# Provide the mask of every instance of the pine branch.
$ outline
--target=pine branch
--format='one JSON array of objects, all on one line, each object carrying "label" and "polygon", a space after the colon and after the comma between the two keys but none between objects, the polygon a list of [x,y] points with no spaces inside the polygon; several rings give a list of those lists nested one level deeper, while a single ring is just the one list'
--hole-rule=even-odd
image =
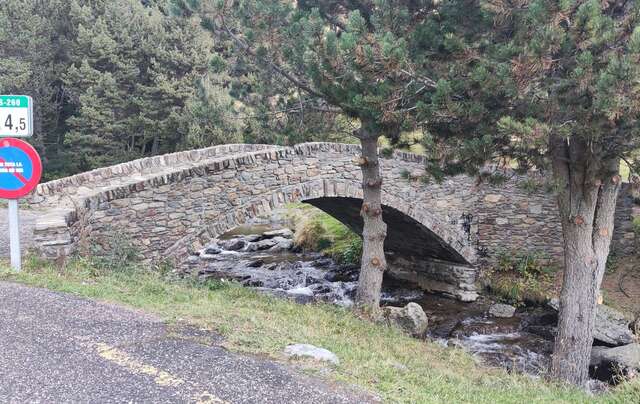
[{"label": "pine branch", "polygon": [[[321,99],[326,100],[325,96],[314,89],[307,83],[296,77],[290,72],[289,72],[284,68],[276,64],[272,59],[269,58],[264,60],[271,68],[287,80],[297,87],[314,96]],[[233,40],[238,45],[248,54],[254,58],[258,59],[256,52],[251,47],[235,34],[227,24],[223,14],[220,14],[220,20],[225,31]]]}]

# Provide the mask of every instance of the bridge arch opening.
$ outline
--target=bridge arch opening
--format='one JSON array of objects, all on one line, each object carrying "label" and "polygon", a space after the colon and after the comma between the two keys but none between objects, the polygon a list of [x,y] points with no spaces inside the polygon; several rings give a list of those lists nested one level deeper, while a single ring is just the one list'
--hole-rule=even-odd
[{"label": "bridge arch opening", "polygon": [[[478,296],[475,284],[478,270],[459,252],[449,243],[427,226],[411,216],[391,206],[383,204],[383,218],[387,226],[387,234],[384,247],[388,265],[387,276],[415,284],[428,291],[442,293],[463,301],[475,301]],[[309,199],[303,201],[321,210],[335,218],[358,234],[362,234],[363,222],[360,212],[362,200],[354,197],[322,197]]]},{"label": "bridge arch opening", "polygon": [[[471,265],[463,256],[429,228],[410,216],[390,206],[383,204],[383,218],[387,226],[387,236],[385,240],[385,251],[399,256],[420,259],[431,259],[463,265]],[[304,200],[304,202],[316,207],[332,216],[347,226],[356,233],[362,234],[363,222],[360,212],[362,200],[357,198],[349,197],[323,197]]]}]

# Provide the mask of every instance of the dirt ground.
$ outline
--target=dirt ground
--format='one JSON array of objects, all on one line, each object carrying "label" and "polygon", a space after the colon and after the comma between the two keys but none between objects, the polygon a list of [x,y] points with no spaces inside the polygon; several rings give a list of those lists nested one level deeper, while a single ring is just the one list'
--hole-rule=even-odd
[{"label": "dirt ground", "polygon": [[640,257],[626,257],[618,260],[607,272],[603,281],[602,289],[603,293],[604,303],[620,310],[631,316],[640,315]]}]

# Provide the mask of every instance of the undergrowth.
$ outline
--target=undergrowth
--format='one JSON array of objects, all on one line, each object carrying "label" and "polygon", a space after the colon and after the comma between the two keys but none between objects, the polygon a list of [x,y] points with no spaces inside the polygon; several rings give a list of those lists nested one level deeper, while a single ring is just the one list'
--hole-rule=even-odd
[{"label": "undergrowth", "polygon": [[318,251],[326,255],[331,257],[338,262],[345,264],[359,264],[362,252],[362,241],[361,237],[336,219],[325,213],[317,209],[305,204],[293,204],[288,207],[288,212],[295,225],[294,243],[300,248],[310,251]]},{"label": "undergrowth", "polygon": [[551,297],[555,268],[549,265],[550,260],[548,256],[543,253],[532,251],[501,250],[497,252],[493,266],[485,275],[491,292],[504,302],[516,305],[521,305],[529,303],[540,304],[545,302]]}]

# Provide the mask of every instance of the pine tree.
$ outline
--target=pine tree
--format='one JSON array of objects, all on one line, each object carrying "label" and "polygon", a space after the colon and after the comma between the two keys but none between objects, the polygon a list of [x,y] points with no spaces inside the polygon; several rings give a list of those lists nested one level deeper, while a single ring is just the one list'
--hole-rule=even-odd
[{"label": "pine tree", "polygon": [[35,124],[34,137],[30,140],[40,152],[46,167],[45,178],[50,178],[62,169],[61,159],[57,158],[60,147],[64,141],[65,121],[70,112],[68,102],[59,73],[64,70],[66,62],[65,48],[66,44],[64,34],[66,27],[66,18],[63,1],[51,0],[44,2],[32,0],[4,0],[0,9],[0,94],[27,94],[34,98],[34,118]]},{"label": "pine tree", "polygon": [[288,90],[280,93],[285,97],[289,97],[313,110],[340,112],[358,123],[352,134],[362,145],[362,157],[359,162],[363,175],[363,200],[361,214],[364,222],[363,235],[363,253],[356,303],[363,311],[378,314],[381,283],[386,264],[383,246],[386,235],[386,225],[382,218],[382,187],[377,146],[380,136],[396,139],[401,131],[412,126],[411,114],[416,97],[423,92],[432,89],[435,82],[416,73],[413,53],[420,48],[415,43],[414,28],[432,12],[436,6],[430,2],[412,1],[303,1],[299,2],[254,0],[217,2],[211,1],[178,1],[173,4],[183,15],[200,14],[203,23],[218,39],[232,42],[236,52],[244,54],[256,68],[282,80]]},{"label": "pine tree", "polygon": [[[430,41],[431,46],[462,50],[451,54],[467,55],[453,63],[445,61],[434,68],[433,75],[438,78],[437,91],[427,94],[418,106],[428,135],[427,141],[433,152],[429,170],[437,176],[463,171],[475,173],[487,162],[500,166],[516,164],[521,172],[533,168],[552,171],[556,187],[564,240],[564,276],[560,301],[559,324],[552,364],[552,373],[557,378],[580,386],[587,381],[597,298],[610,248],[616,200],[621,181],[619,170],[621,158],[635,166],[632,158],[639,145],[640,89],[640,4],[633,1],[522,0],[516,1],[491,0],[475,2],[444,2],[442,12],[425,28],[426,38],[444,37],[444,42]],[[467,16],[466,23],[459,16],[461,8]],[[439,30],[445,35],[431,34]]]},{"label": "pine tree", "polygon": [[[209,70],[214,44],[208,34],[192,19],[176,18],[169,14],[168,0],[147,1],[125,0],[105,1],[71,0],[5,0],[0,9],[0,92],[29,94],[35,99],[35,135],[32,141],[43,156],[45,180],[142,156],[173,151],[198,145],[190,142],[196,132],[201,145],[239,140],[237,123],[232,110],[221,115],[223,106],[212,94],[228,97],[227,83],[212,80],[206,86],[210,95],[204,98],[197,92],[202,80],[211,76]],[[197,128],[195,123],[214,119],[217,125],[213,131]]]},{"label": "pine tree", "polygon": [[71,129],[66,141],[83,161],[77,161],[78,171],[126,160],[149,154],[175,151],[175,145],[185,141],[191,117],[187,104],[202,76],[206,74],[210,43],[198,26],[187,20],[172,19],[164,15],[158,9],[146,7],[138,1],[132,0],[85,2],[74,0],[70,5],[71,26],[75,27],[71,51],[72,64],[65,76],[65,84],[78,108],[77,113],[67,121]]}]

